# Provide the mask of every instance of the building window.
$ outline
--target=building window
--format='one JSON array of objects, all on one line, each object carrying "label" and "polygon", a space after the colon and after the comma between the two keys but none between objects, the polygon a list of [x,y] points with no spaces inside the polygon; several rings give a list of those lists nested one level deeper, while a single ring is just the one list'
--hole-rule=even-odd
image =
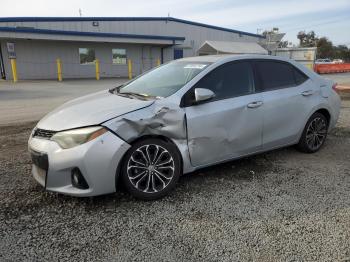
[{"label": "building window", "polygon": [[126,49],[112,49],[112,60],[113,64],[126,64],[127,60],[126,53]]},{"label": "building window", "polygon": [[92,48],[79,48],[79,50],[80,64],[85,65],[91,64],[95,63],[96,58],[95,57],[95,50]]}]

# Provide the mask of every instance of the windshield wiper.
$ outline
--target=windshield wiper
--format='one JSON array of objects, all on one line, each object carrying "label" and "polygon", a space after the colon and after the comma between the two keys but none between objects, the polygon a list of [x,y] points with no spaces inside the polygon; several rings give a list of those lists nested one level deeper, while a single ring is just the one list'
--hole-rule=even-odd
[{"label": "windshield wiper", "polygon": [[109,90],[110,93],[112,94],[119,93],[119,91],[124,85],[123,83],[122,85],[115,87],[114,87],[110,89]]},{"label": "windshield wiper", "polygon": [[136,97],[141,98],[146,100],[147,99],[153,98],[158,99],[163,97],[158,96],[154,96],[146,94],[131,92],[120,92],[120,89],[125,85],[120,85],[120,86],[109,89],[109,92],[113,94],[117,94],[117,95],[129,97],[131,98]]},{"label": "windshield wiper", "polygon": [[116,94],[122,96],[128,97],[130,98],[134,98],[135,96],[144,98],[145,97],[149,97],[146,95],[130,92],[120,92],[120,90],[123,85],[122,85],[120,86],[119,86],[109,89],[109,92],[112,94]]},{"label": "windshield wiper", "polygon": [[117,94],[120,95],[132,96],[136,97],[135,96],[143,99],[154,98],[154,96],[149,96],[151,95],[137,93],[131,92],[119,92],[119,90]]}]

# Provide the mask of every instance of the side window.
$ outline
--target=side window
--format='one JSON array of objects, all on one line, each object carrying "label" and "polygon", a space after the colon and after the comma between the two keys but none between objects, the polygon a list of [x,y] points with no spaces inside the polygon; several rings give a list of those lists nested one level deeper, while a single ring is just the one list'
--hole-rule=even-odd
[{"label": "side window", "polygon": [[303,83],[308,80],[308,77],[304,74],[295,68],[293,68],[294,75],[296,84],[299,85]]},{"label": "side window", "polygon": [[95,50],[92,48],[79,48],[79,52],[80,62],[81,65],[89,65],[94,64],[96,60],[95,55]]},{"label": "side window", "polygon": [[115,64],[126,64],[127,62],[126,49],[122,49],[118,48],[120,49],[112,49],[112,63]]},{"label": "side window", "polygon": [[220,100],[228,98],[240,96],[249,94],[254,92],[254,78],[252,68],[250,62],[233,62],[222,65],[210,72],[199,81],[190,91],[186,100],[185,104],[191,104],[194,100],[194,88],[204,88],[212,90],[215,94],[215,100]]},{"label": "side window", "polygon": [[266,91],[295,86],[296,85],[294,75],[294,70],[292,66],[286,63],[275,61],[258,61],[256,63],[259,76],[263,90]]}]

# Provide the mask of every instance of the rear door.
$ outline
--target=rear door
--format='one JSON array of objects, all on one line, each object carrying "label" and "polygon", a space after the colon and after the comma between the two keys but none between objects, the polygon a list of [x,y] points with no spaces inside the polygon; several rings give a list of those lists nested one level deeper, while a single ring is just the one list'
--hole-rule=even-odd
[{"label": "rear door", "polygon": [[310,112],[312,105],[310,100],[315,91],[312,87],[311,80],[299,70],[289,63],[276,60],[263,60],[255,62],[255,66],[259,83],[262,90],[263,108],[263,149],[269,149],[297,142],[300,132],[304,127],[306,119]]},{"label": "rear door", "polygon": [[[262,145],[262,99],[260,93],[255,93],[254,78],[251,62],[230,62],[220,66],[209,73],[198,82],[184,97],[184,103],[187,121],[188,144],[191,161],[193,166],[202,166],[252,153],[260,150]],[[204,88],[212,90],[216,95],[215,99],[197,105],[193,104],[195,88]]]}]

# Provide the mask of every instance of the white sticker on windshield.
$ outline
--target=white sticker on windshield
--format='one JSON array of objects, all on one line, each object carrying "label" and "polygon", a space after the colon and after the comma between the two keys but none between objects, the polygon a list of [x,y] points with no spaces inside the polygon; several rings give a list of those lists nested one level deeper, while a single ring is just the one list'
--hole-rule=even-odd
[{"label": "white sticker on windshield", "polygon": [[184,67],[186,69],[202,69],[206,67],[208,65],[204,64],[189,64]]}]

